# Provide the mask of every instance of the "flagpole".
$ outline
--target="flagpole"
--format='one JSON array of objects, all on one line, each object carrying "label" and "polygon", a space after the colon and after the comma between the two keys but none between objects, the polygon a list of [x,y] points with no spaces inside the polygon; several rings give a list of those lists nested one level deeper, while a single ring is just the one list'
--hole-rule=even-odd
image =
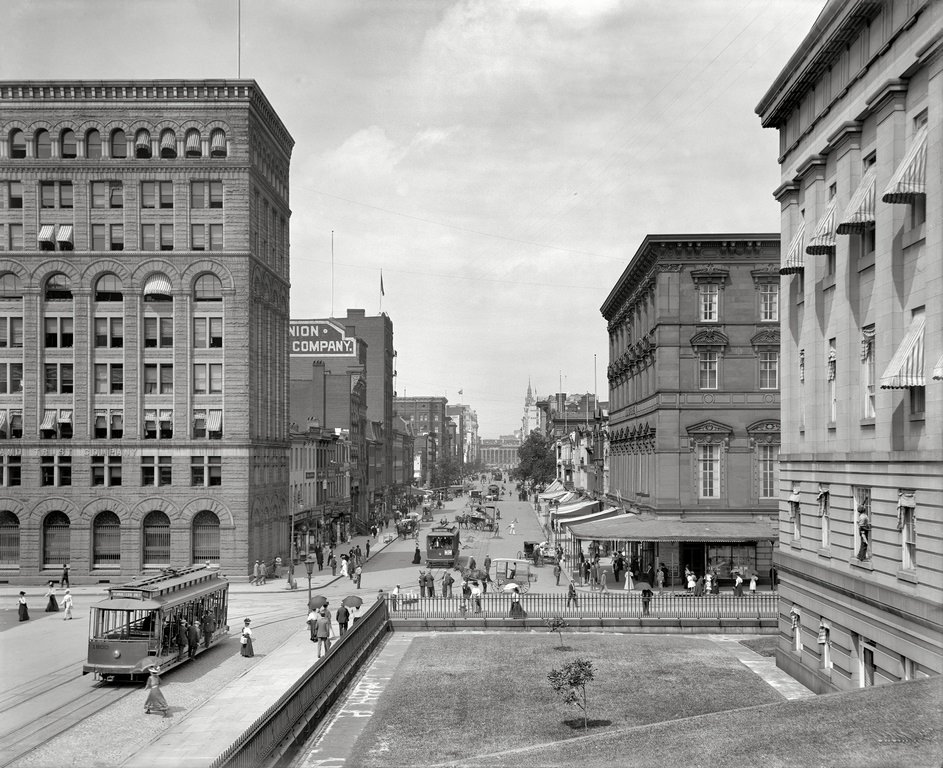
[{"label": "flagpole", "polygon": [[331,316],[332,319],[334,316],[334,232],[332,229],[331,234]]}]

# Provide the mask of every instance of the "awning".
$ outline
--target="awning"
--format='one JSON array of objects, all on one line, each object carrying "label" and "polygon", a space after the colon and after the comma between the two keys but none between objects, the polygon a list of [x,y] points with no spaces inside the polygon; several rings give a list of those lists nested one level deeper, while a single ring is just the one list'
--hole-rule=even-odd
[{"label": "awning", "polygon": [[837,198],[833,197],[828,204],[824,214],[818,223],[805,249],[807,254],[814,255],[826,255],[834,252],[836,245],[835,220],[837,208]]},{"label": "awning", "polygon": [[558,506],[561,506],[570,504],[575,503],[581,499],[578,493],[568,491],[562,496],[554,500]]},{"label": "awning", "polygon": [[6,411],[0,409],[0,433],[6,429],[7,418],[6,417]]},{"label": "awning", "polygon": [[939,360],[935,366],[933,370],[932,377],[935,380],[943,380],[943,356],[941,356]]},{"label": "awning", "polygon": [[569,526],[574,537],[582,539],[636,541],[649,542],[688,541],[727,542],[774,540],[778,538],[777,534],[769,525],[751,522],[696,522],[681,520],[640,519],[634,516],[620,515],[612,518]]},{"label": "awning", "polygon": [[882,201],[888,203],[895,203],[912,204],[917,195],[925,195],[926,191],[925,179],[926,175],[928,124],[923,124],[916,133],[910,148],[902,163],[898,167],[882,196]]},{"label": "awning", "polygon": [[160,422],[169,422],[173,420],[173,409],[160,410]]},{"label": "awning", "polygon": [[863,176],[855,192],[836,229],[837,234],[850,234],[864,231],[875,222],[875,201],[876,169],[873,164]]},{"label": "awning", "polygon": [[604,510],[598,511],[559,521],[561,526],[570,527],[587,522],[605,520],[622,514],[622,509],[615,507],[610,507]]},{"label": "awning", "polygon": [[56,240],[61,243],[64,242],[73,243],[73,225],[65,224],[67,225],[60,225],[57,232]]},{"label": "awning", "polygon": [[41,225],[38,236],[38,242],[55,242],[55,229],[54,225]]},{"label": "awning", "polygon": [[150,133],[145,129],[141,129],[136,133],[135,142],[135,146],[150,149]]},{"label": "awning", "polygon": [[547,488],[545,488],[541,495],[546,494],[550,494],[565,490],[564,486],[559,479],[555,479]]},{"label": "awning", "polygon": [[176,151],[176,139],[175,134],[171,131],[165,131],[161,137],[161,149],[168,149]]},{"label": "awning", "polygon": [[804,268],[803,250],[805,223],[802,222],[793,238],[781,267],[780,274],[789,274],[801,272]]},{"label": "awning", "polygon": [[207,427],[207,432],[217,432],[221,431],[221,424],[222,410],[210,410],[208,414]]},{"label": "awning", "polygon": [[562,489],[551,492],[546,492],[539,495],[539,499],[547,501],[554,501],[562,498],[568,494],[568,491]]},{"label": "awning", "polygon": [[95,418],[95,429],[107,429],[107,412],[96,411]]},{"label": "awning", "polygon": [[156,409],[148,409],[144,411],[144,418],[145,422],[156,422],[157,418],[157,413]]},{"label": "awning", "polygon": [[212,153],[221,153],[225,154],[226,150],[226,143],[225,132],[220,129],[215,129],[211,135],[210,148]]},{"label": "awning", "polygon": [[47,409],[44,413],[43,421],[40,425],[40,430],[55,430],[57,421],[58,413],[56,409]]},{"label": "awning", "polygon": [[185,151],[188,153],[192,153],[201,154],[201,141],[200,134],[196,131],[190,131],[186,137],[186,146]]},{"label": "awning", "polygon": [[172,296],[172,287],[169,278],[165,275],[161,273],[156,273],[147,278],[143,292],[143,296],[154,295],[161,295]]},{"label": "awning", "polygon": [[555,520],[560,521],[577,517],[584,516],[599,509],[599,502],[594,500],[587,500],[582,502],[570,505],[551,511],[551,520]]},{"label": "awning", "polygon": [[72,410],[63,410],[59,412],[58,423],[61,424],[72,424]]},{"label": "awning", "polygon": [[885,389],[900,389],[925,386],[924,363],[924,345],[925,313],[921,312],[914,316],[908,331],[883,374],[880,381],[880,388]]}]

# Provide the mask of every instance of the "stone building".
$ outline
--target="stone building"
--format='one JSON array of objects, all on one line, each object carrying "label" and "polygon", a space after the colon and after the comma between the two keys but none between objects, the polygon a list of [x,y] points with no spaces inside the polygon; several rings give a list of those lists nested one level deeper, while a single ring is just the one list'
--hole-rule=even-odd
[{"label": "stone building", "polygon": [[764,126],[779,131],[781,184],[774,193],[781,207],[782,244],[783,382],[779,570],[781,580],[779,666],[816,692],[829,692],[916,678],[943,672],[943,360],[943,3],[914,0],[889,3],[831,0],[756,108]]},{"label": "stone building", "polygon": [[119,581],[144,570],[210,561],[232,576],[248,574],[253,560],[286,555],[289,543],[287,341],[289,289],[289,165],[293,140],[256,83],[250,80],[162,81],[48,81],[0,82],[0,455],[0,573],[14,581],[46,580],[70,563],[74,580]]}]

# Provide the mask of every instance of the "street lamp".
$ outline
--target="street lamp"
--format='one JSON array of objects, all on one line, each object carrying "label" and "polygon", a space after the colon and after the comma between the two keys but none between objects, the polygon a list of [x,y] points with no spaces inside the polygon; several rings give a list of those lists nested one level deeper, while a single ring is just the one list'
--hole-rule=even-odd
[{"label": "street lamp", "polygon": [[308,580],[308,602],[310,607],[311,596],[311,580],[315,563],[314,559],[309,555],[305,558],[305,567],[307,572]]}]

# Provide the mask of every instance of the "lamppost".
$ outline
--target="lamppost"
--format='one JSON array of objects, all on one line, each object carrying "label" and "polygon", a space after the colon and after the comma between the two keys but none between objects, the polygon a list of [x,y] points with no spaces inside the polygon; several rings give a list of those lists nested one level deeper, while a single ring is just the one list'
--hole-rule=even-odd
[{"label": "lamppost", "polygon": [[311,585],[311,581],[315,562],[309,554],[304,561],[308,579],[308,602],[310,607],[312,586]]}]

